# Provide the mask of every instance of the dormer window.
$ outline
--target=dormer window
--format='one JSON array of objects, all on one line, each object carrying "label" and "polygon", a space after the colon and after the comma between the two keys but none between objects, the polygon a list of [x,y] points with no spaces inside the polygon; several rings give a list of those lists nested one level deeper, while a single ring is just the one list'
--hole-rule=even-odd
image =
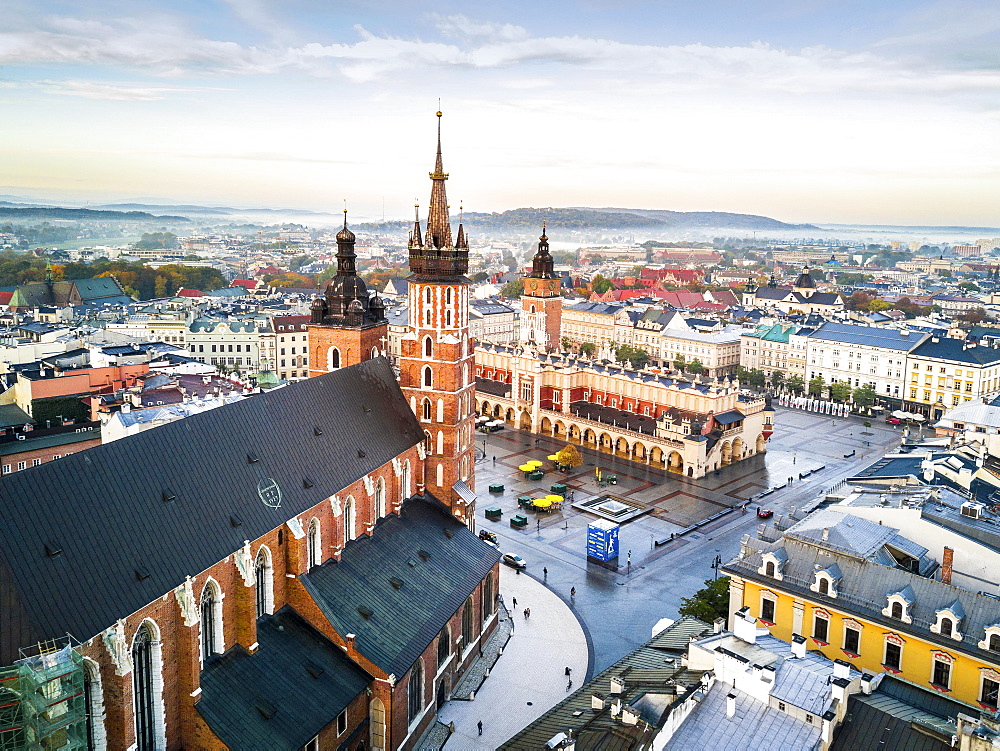
[{"label": "dormer window", "polygon": [[960,630],[961,622],[965,616],[965,610],[957,599],[946,607],[936,611],[936,622],[930,625],[931,631],[945,637],[953,639],[957,641],[962,641],[963,636]]},{"label": "dormer window", "polygon": [[898,620],[908,624],[912,624],[912,617],[909,610],[915,600],[915,595],[911,587],[908,585],[902,589],[888,594],[886,607],[882,609],[882,614],[895,620]]},{"label": "dormer window", "polygon": [[778,549],[766,552],[762,554],[762,564],[758,569],[758,573],[768,577],[781,581],[783,578],[783,567],[787,560],[787,555],[783,547]]},{"label": "dormer window", "polygon": [[834,563],[827,567],[816,571],[814,577],[814,582],[810,585],[810,589],[814,592],[833,598],[837,598],[837,586],[842,576],[838,565]]},{"label": "dormer window", "polygon": [[1000,652],[1000,622],[997,622],[985,627],[985,635],[983,640],[978,643],[979,648],[995,652]]}]

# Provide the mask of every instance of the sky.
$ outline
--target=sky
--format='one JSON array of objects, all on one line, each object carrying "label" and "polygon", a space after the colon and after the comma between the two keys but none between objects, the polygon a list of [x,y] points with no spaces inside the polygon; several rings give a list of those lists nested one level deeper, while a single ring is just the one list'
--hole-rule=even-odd
[{"label": "sky", "polygon": [[354,218],[403,218],[428,200],[439,98],[449,199],[469,211],[498,211],[525,206],[607,206],[762,214],[790,222],[1000,226],[1000,4],[994,1],[850,0],[551,0],[547,2],[271,0],[107,1],[0,0],[0,194],[82,201],[134,200],[338,211],[346,200]]}]

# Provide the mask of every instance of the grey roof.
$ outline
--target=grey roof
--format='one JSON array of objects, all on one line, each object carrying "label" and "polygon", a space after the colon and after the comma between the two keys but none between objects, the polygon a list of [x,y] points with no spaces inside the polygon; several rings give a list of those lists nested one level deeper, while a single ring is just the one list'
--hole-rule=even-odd
[{"label": "grey roof", "polygon": [[[762,553],[784,546],[790,558],[782,568],[781,590],[822,603],[826,601],[839,610],[892,629],[899,629],[899,622],[882,614],[889,594],[911,590],[907,594],[913,601],[907,612],[914,620],[906,629],[923,640],[948,650],[963,652],[985,662],[1000,666],[997,654],[980,649],[977,644],[984,636],[984,629],[997,620],[998,604],[993,598],[916,574],[898,567],[890,567],[854,554],[812,542],[807,544],[786,534],[775,542],[747,538],[745,546],[746,554],[731,561],[724,567],[725,571],[768,586],[775,586],[775,581],[757,572],[762,563]],[[937,622],[937,611],[953,605],[956,600],[966,613],[961,625],[962,641],[932,633],[930,626]],[[834,599],[811,591],[815,570],[830,565],[831,555],[843,573]],[[884,526],[894,534],[899,530]]]},{"label": "grey roof", "polygon": [[34,419],[15,404],[5,404],[0,406],[0,427],[21,427],[25,425],[35,423]]},{"label": "grey roof", "polygon": [[[793,749],[804,751],[821,748],[821,723],[817,717],[814,724],[808,724],[751,697],[729,684],[717,681],[664,747],[665,751],[700,749],[739,749],[747,751],[773,751],[777,749]],[[736,696],[736,708],[733,717],[726,717],[726,698],[730,693]]]},{"label": "grey roof", "polygon": [[[82,642],[130,614],[238,550],[246,539],[256,539],[368,474],[419,442],[424,436],[385,358],[377,358],[150,430],[5,477],[0,492],[0,603],[0,665],[17,658],[19,647],[71,633]],[[258,487],[271,480],[282,490],[280,509],[261,503]],[[46,545],[62,550],[58,555],[46,555]],[[167,491],[176,499],[164,502]]]},{"label": "grey roof", "polygon": [[913,350],[925,339],[926,335],[915,334],[903,335],[902,331],[882,327],[864,326],[831,322],[825,322],[809,335],[811,339],[855,344],[907,352]]},{"label": "grey roof", "polygon": [[258,650],[252,655],[238,644],[224,654],[207,660],[200,680],[201,696],[195,707],[211,729],[229,748],[288,749],[302,748],[369,686],[371,677],[287,605],[274,615],[261,618],[257,624]]},{"label": "grey roof", "polygon": [[887,595],[897,595],[908,604],[912,604],[915,600],[916,597],[912,588],[908,583],[906,586],[899,590],[887,593]]},{"label": "grey roof", "polygon": [[[413,498],[404,504],[401,515],[391,515],[378,521],[375,535],[361,537],[347,544],[339,561],[330,561],[299,578],[339,634],[355,633],[357,650],[388,673],[401,678],[437,636],[450,618],[455,615],[500,559],[499,551],[483,542],[436,501]],[[358,609],[363,606],[368,609],[366,616]],[[403,582],[397,589],[392,579]]]},{"label": "grey roof", "polygon": [[970,344],[962,339],[943,337],[931,337],[911,351],[912,355],[977,366],[986,366],[1000,363],[1000,349],[982,345]]},{"label": "grey roof", "polygon": [[811,514],[787,530],[784,536],[864,558],[870,558],[898,533],[896,529],[875,523],[862,518],[832,510],[826,509]]}]

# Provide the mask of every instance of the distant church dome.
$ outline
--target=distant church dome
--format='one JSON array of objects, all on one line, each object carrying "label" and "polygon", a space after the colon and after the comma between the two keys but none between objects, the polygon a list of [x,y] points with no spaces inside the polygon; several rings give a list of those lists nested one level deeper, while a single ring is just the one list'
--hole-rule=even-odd
[{"label": "distant church dome", "polygon": [[801,289],[815,289],[816,287],[815,281],[809,273],[808,267],[806,267],[797,279],[794,285],[794,288]]}]

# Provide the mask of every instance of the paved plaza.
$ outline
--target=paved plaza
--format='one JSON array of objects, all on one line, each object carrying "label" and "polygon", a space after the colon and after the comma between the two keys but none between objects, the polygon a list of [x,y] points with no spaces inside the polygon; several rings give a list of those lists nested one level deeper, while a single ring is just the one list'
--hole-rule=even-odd
[{"label": "paved plaza", "polygon": [[[665,545],[653,544],[693,524],[739,504],[767,488],[785,486],[766,498],[766,505],[777,513],[800,506],[899,445],[902,430],[879,422],[866,429],[858,418],[835,418],[778,407],[775,430],[766,453],[721,469],[699,480],[641,465],[582,447],[585,463],[568,474],[549,471],[541,482],[529,482],[517,467],[530,459],[543,459],[566,444],[510,428],[477,439],[486,456],[476,465],[477,527],[497,533],[502,551],[520,554],[529,564],[521,578],[530,576],[567,604],[571,604],[585,632],[591,656],[589,673],[601,670],[649,638],[652,626],[662,617],[676,617],[681,598],[691,594],[713,575],[711,564],[717,555],[726,561],[738,552],[740,536],[752,532],[757,523],[753,505],[745,514],[738,509]],[[578,501],[604,493],[622,496],[649,508],[649,513],[621,526],[619,567],[616,572],[586,561],[586,526],[597,517],[566,505],[551,513],[528,512],[529,528],[512,529],[508,520],[518,512],[518,495],[543,496],[554,482],[565,483]],[[617,486],[598,487],[594,468],[617,475]],[[498,505],[504,512],[499,523],[485,519],[485,509]],[[488,485],[498,483],[506,486],[503,495],[488,494]]]}]

